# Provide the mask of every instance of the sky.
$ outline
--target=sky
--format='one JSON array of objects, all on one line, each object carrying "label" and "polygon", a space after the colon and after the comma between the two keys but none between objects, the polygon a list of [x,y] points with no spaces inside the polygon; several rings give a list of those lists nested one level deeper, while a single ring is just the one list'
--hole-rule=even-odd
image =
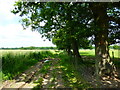
[{"label": "sky", "polygon": [[51,41],[44,39],[46,38],[41,38],[41,35],[36,31],[37,32],[33,32],[29,29],[31,28],[29,28],[25,30],[23,30],[23,28],[20,22],[18,22],[22,19],[17,15],[14,15],[14,14],[10,12],[14,7],[13,5],[15,0],[0,0],[0,48],[3,47],[7,48],[20,47],[27,47],[29,46],[44,47],[54,46],[52,47],[56,46],[51,43],[53,42],[49,42]]}]

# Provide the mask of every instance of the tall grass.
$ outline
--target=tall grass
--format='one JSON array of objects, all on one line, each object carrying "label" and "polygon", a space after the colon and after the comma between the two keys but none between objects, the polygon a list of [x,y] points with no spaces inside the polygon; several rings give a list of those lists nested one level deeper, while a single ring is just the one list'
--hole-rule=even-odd
[{"label": "tall grass", "polygon": [[2,70],[3,80],[6,80],[11,79],[17,75],[21,73],[27,69],[31,66],[35,64],[39,61],[43,59],[44,58],[48,57],[48,56],[52,57],[53,56],[52,52],[46,51],[43,51],[39,52],[26,52],[28,53],[24,52],[25,53],[21,52],[17,52],[17,53],[12,52],[14,53],[10,52],[4,53],[1,58],[2,58]]}]

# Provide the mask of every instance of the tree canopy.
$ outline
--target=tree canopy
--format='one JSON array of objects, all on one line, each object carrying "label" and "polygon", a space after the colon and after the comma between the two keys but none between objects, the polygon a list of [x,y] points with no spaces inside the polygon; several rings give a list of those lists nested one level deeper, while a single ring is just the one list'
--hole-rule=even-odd
[{"label": "tree canopy", "polygon": [[[114,73],[114,65],[110,62],[112,62],[110,58],[109,52],[108,45],[116,43],[118,43],[120,39],[120,28],[119,30],[120,22],[120,3],[111,3],[113,2],[107,3],[97,3],[71,2],[28,2],[19,1],[15,3],[15,8],[12,12],[15,14],[19,14],[21,17],[25,17],[22,20],[22,24],[24,28],[31,26],[32,30],[36,30],[42,34],[44,36],[49,39],[53,39],[53,43],[55,43],[58,47],[63,49],[67,49],[68,53],[72,49],[75,57],[81,57],[78,50],[79,50],[80,45],[82,47],[89,44],[88,38],[92,36],[94,37],[95,50],[96,58],[96,69],[97,74],[102,75],[110,74],[110,75]],[[108,68],[109,65],[112,69]],[[101,63],[104,62],[106,63]]]}]

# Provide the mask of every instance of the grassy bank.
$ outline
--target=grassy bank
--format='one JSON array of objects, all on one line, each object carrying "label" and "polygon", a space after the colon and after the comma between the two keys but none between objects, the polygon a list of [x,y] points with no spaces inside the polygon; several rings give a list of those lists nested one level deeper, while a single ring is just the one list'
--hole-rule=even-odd
[{"label": "grassy bank", "polygon": [[29,51],[25,51],[27,52],[20,51],[12,52],[9,51],[5,53],[6,52],[4,52],[1,57],[2,61],[2,66],[3,80],[6,80],[11,79],[15,76],[21,73],[27,69],[31,66],[35,64],[39,61],[43,59],[44,58],[49,57],[47,56],[51,56],[53,55],[52,52],[48,51],[40,51],[42,52],[38,51],[31,51],[33,52]]}]

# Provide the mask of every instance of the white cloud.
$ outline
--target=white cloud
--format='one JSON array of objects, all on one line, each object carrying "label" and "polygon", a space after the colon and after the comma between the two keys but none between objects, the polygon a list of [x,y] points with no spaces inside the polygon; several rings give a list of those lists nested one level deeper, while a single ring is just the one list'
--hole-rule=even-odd
[{"label": "white cloud", "polygon": [[1,44],[0,42],[0,47],[15,47],[30,46],[55,46],[51,43],[53,42],[47,41],[49,40],[43,41],[44,40],[38,32],[32,32],[31,30],[27,29],[28,30],[23,30],[22,26],[19,24],[11,24],[6,27],[4,27],[0,26],[0,40]]},{"label": "white cloud", "polygon": [[10,10],[11,10],[15,7],[13,7],[14,1],[18,1],[16,0],[4,0],[0,2],[0,47],[20,47],[25,46],[23,47],[28,46],[55,46],[52,43],[47,40],[46,41],[42,41],[45,39],[42,39],[40,34],[37,32],[33,32],[29,29],[25,30],[24,31],[20,23],[18,23],[18,22],[20,18],[20,17],[17,16],[11,13]]},{"label": "white cloud", "polygon": [[8,24],[15,23],[19,23],[19,21],[21,17],[17,16],[19,15],[13,15],[15,14],[11,13],[11,11],[14,7],[13,4],[14,4],[16,0],[4,0],[0,2],[0,25],[2,25],[6,26]]},{"label": "white cloud", "polygon": [[[0,10],[1,16],[4,16],[1,18],[6,19],[10,19],[14,18],[15,15],[12,13],[11,12],[12,9],[14,9],[14,6],[13,6],[15,2],[16,1],[18,0],[4,0],[0,2]],[[6,18],[3,18],[4,17]]]}]

